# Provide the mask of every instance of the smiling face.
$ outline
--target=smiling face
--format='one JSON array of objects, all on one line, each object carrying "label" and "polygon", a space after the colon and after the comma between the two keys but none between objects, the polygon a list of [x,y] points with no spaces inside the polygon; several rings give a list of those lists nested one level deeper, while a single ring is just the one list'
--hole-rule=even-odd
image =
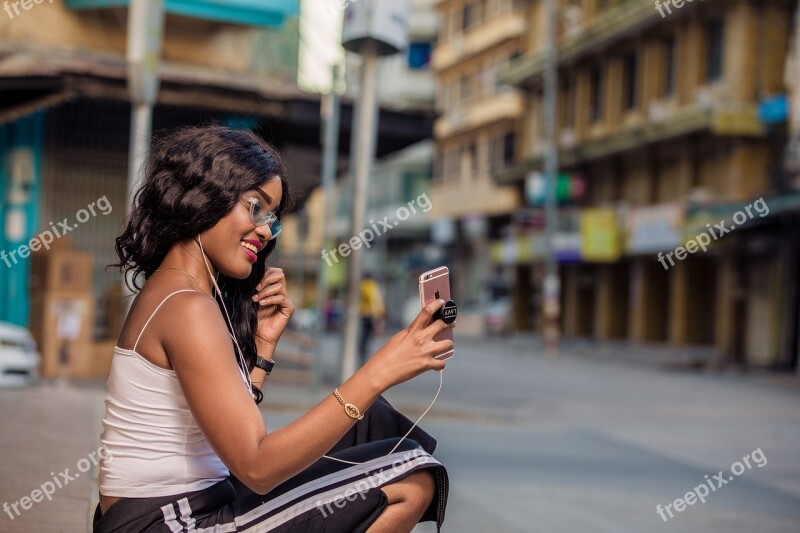
[{"label": "smiling face", "polygon": [[261,205],[261,211],[276,211],[280,203],[283,192],[280,177],[274,176],[256,188],[244,192],[231,211],[217,222],[212,228],[200,234],[204,250],[215,268],[224,275],[237,279],[243,279],[250,275],[253,263],[257,260],[255,252],[263,249],[267,244],[271,236],[269,224],[256,227],[250,219],[250,205],[252,197]]}]

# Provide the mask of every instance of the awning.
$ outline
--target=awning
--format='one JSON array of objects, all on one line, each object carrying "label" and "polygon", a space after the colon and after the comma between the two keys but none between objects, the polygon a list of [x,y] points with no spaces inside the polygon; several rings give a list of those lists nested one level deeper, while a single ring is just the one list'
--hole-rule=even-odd
[{"label": "awning", "polygon": [[[189,17],[248,26],[277,27],[282,25],[286,17],[298,16],[299,10],[299,0],[164,0],[165,12]],[[131,0],[66,0],[66,7],[76,10],[127,7]]]},{"label": "awning", "polygon": [[[126,80],[126,61],[121,56],[83,50],[79,52],[28,45],[0,45],[0,125],[40,109],[44,109],[75,98],[104,98],[122,101],[129,101]],[[222,112],[259,117],[283,117],[287,101],[317,101],[320,97],[300,90],[295,84],[277,79],[189,65],[163,62],[160,67],[161,84],[157,104],[182,106],[190,102],[193,106]]]}]

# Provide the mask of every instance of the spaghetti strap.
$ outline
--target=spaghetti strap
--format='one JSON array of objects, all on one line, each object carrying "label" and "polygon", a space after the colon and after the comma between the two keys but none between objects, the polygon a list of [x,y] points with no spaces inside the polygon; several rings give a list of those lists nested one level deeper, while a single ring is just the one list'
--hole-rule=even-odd
[{"label": "spaghetti strap", "polygon": [[175,291],[164,298],[155,309],[142,328],[138,337],[134,345],[133,350],[135,353],[139,341],[147,326],[152,319],[163,304],[172,296],[179,293],[184,292],[199,292],[191,289],[183,289]]}]

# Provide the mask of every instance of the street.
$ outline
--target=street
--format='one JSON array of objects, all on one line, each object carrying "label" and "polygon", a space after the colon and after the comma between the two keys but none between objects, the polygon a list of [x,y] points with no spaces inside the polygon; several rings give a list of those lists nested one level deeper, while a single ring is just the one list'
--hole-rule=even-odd
[{"label": "street", "polygon": [[[456,336],[457,356],[448,362],[440,398],[421,425],[440,441],[435,455],[448,467],[452,485],[444,531],[461,532],[573,531],[604,532],[674,531],[785,532],[800,530],[800,391],[792,379],[787,386],[764,376],[667,371],[650,364],[565,354],[556,360],[547,359],[531,337],[463,338]],[[52,384],[21,390],[0,390],[1,463],[0,498],[11,505],[66,468],[75,475],[79,461],[98,448],[104,389],[103,383],[84,383],[61,388]],[[96,500],[96,469],[78,478],[13,519],[4,513],[1,531],[85,531]],[[267,393],[265,414],[269,429],[285,425],[329,391],[326,386],[310,389],[275,384]],[[430,373],[386,392],[386,397],[413,420],[426,407],[436,392],[439,377]],[[702,484],[713,488],[705,498],[679,512],[675,501]],[[658,505],[671,508],[666,523],[656,510]],[[415,532],[433,531],[429,524],[421,524]],[[724,484],[709,482],[722,471]],[[335,358],[335,350],[325,350],[329,358]]]}]

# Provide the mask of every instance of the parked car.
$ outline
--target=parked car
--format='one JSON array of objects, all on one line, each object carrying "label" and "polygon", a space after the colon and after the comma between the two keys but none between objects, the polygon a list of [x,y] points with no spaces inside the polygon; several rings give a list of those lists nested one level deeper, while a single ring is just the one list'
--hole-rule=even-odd
[{"label": "parked car", "polygon": [[509,298],[501,298],[490,303],[487,307],[484,316],[485,325],[487,334],[492,335],[499,335],[510,331],[510,311],[511,303]]},{"label": "parked car", "polygon": [[38,378],[38,368],[40,360],[40,356],[37,350],[36,343],[31,334],[26,328],[5,322],[0,322],[0,386],[17,386],[30,384]]}]

